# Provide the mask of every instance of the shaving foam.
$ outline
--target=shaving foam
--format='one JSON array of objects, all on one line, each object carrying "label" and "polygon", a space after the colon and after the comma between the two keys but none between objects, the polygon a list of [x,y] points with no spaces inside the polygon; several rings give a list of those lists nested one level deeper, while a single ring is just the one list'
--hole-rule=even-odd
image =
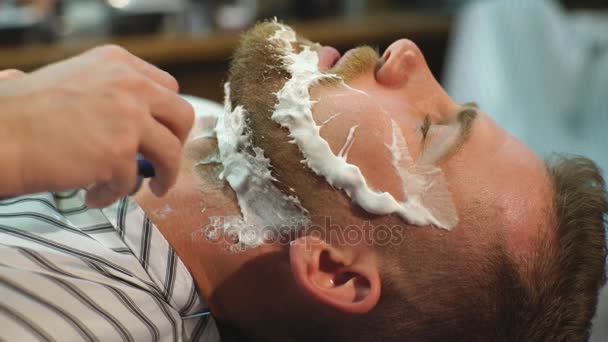
[{"label": "shaving foam", "polygon": [[295,230],[308,224],[309,220],[297,197],[284,195],[273,183],[275,180],[270,171],[271,167],[270,160],[264,156],[264,152],[261,148],[253,146],[251,142],[250,130],[246,122],[247,113],[243,105],[232,109],[229,83],[225,87],[225,109],[223,115],[218,116],[215,131],[218,143],[219,159],[224,166],[219,178],[225,179],[235,192],[241,212],[242,217],[233,217],[217,220],[212,226],[216,229],[222,231],[238,238],[239,245],[246,248],[260,246],[265,240],[265,232],[287,229]]},{"label": "shaving foam", "polygon": [[[297,54],[292,45],[296,43],[296,34],[291,28],[277,23],[277,30],[269,40],[282,51],[285,68],[292,76],[276,94],[278,100],[271,118],[282,126],[288,129],[290,138],[296,143],[304,157],[303,163],[334,187],[343,190],[355,204],[370,213],[380,215],[396,214],[412,225],[432,225],[449,230],[456,225],[458,220],[447,186],[440,169],[429,164],[416,165],[407,151],[407,145],[397,125],[393,122],[393,140],[391,145],[387,147],[393,155],[393,164],[401,179],[406,198],[405,202],[400,202],[387,192],[379,192],[371,190],[358,166],[347,163],[347,155],[353,142],[356,126],[351,128],[346,142],[339,155],[335,155],[327,142],[320,135],[320,126],[315,123],[312,113],[313,102],[310,98],[309,89],[323,78],[339,76],[321,73],[318,67],[318,54],[306,46]],[[343,86],[367,96],[364,92],[349,87],[343,82]]]}]

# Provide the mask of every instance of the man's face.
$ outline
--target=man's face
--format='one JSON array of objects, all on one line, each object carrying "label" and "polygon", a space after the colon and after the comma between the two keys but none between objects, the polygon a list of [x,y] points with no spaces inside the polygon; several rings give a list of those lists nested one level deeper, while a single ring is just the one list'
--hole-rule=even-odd
[{"label": "man's face", "polygon": [[[349,87],[320,84],[310,89],[311,97],[317,102],[312,109],[316,123],[320,124],[335,117],[321,127],[321,136],[327,140],[336,154],[341,150],[352,126],[358,125],[352,147],[348,156],[348,162],[357,165],[373,189],[389,192],[397,199],[403,200],[399,178],[391,163],[391,155],[386,146],[391,144],[391,119],[398,123],[414,161],[418,160],[424,153],[430,154],[434,151],[449,151],[438,158],[436,164],[444,174],[462,223],[454,230],[455,235],[465,234],[471,218],[465,216],[489,217],[492,221],[482,222],[491,233],[504,237],[505,246],[516,255],[525,257],[544,225],[552,196],[550,184],[544,164],[533,152],[499,126],[487,115],[479,111],[468,127],[468,134],[462,136],[449,130],[450,122],[454,122],[462,108],[448,96],[432,75],[419,48],[411,41],[403,39],[395,42],[380,57],[358,48],[349,51],[341,58],[335,49],[325,47],[318,50],[320,70],[331,73],[347,69],[345,77]],[[347,66],[356,58],[355,67]],[[495,231],[500,226],[504,231]]]},{"label": "man's face", "polygon": [[[313,44],[300,37],[296,49],[308,46],[317,51],[319,71],[338,75],[343,82],[320,81],[309,89],[314,120],[320,128],[320,133],[337,156],[348,144],[346,161],[360,169],[369,187],[377,192],[389,192],[397,201],[406,201],[409,195],[404,189],[404,180],[394,166],[390,146],[394,138],[394,122],[404,139],[414,163],[426,160],[436,167],[448,184],[444,198],[433,197],[426,205],[440,212],[449,209],[449,203],[453,204],[460,223],[450,234],[452,239],[478,241],[486,235],[501,239],[506,247],[516,255],[525,257],[544,226],[552,197],[550,184],[543,162],[526,147],[501,128],[487,115],[479,111],[462,121],[463,106],[456,104],[445,92],[432,75],[421,52],[413,42],[404,39],[396,41],[380,56],[369,47],[355,48],[341,57],[335,49]],[[315,211],[315,200],[324,198],[310,193],[308,184],[299,182],[301,165],[302,154],[285,137],[269,132],[278,126],[270,117],[277,101],[276,93],[291,75],[278,65],[282,60],[268,38],[273,35],[273,24],[267,23],[250,32],[235,55],[231,77],[236,102],[255,113],[251,115],[254,143],[261,146],[270,158],[280,182],[290,185],[307,209],[313,208],[312,213],[348,219],[355,206],[335,200]],[[324,195],[333,196],[327,190]],[[340,192],[332,187],[331,192]]]}]

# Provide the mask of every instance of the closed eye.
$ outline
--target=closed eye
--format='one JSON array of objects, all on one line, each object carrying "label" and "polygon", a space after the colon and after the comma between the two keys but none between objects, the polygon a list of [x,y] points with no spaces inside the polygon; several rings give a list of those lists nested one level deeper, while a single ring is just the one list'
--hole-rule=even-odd
[{"label": "closed eye", "polygon": [[428,114],[425,118],[421,127],[422,139],[423,143],[425,141],[429,130],[431,126],[431,123],[429,115]]}]

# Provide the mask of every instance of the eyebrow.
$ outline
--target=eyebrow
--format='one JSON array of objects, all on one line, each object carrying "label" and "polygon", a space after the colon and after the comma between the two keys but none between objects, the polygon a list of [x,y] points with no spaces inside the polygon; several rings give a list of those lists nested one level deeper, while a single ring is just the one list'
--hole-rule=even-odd
[{"label": "eyebrow", "polygon": [[475,120],[478,116],[477,106],[473,103],[468,103],[463,105],[463,109],[457,114],[456,119],[460,123],[459,134],[456,140],[453,144],[444,154],[439,160],[444,160],[450,157],[455,154],[462,149],[462,146],[467,142],[471,135],[473,125]]}]

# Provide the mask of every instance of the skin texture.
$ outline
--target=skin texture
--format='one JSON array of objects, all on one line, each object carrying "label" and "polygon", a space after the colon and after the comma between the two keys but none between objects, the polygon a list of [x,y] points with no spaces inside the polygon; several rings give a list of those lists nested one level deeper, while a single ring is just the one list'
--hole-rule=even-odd
[{"label": "skin texture", "polygon": [[[547,235],[542,228],[546,222],[552,193],[543,162],[526,147],[497,125],[485,113],[478,113],[467,139],[460,148],[439,161],[437,165],[445,174],[461,223],[450,232],[430,227],[408,227],[396,217],[374,218],[351,206],[349,199],[337,190],[327,190],[332,197],[331,204],[314,211],[320,216],[329,215],[342,225],[391,224],[405,228],[402,232],[405,244],[391,247],[399,251],[400,258],[389,258],[387,251],[365,243],[346,244],[330,243],[309,235],[296,237],[290,245],[274,243],[236,254],[226,253],[226,244],[208,242],[200,234],[211,216],[237,214],[238,210],[233,193],[226,185],[216,179],[219,169],[215,166],[196,166],[192,159],[216,148],[212,140],[197,141],[183,156],[183,166],[176,187],[163,197],[155,198],[146,188],[138,194],[137,200],[166,237],[193,274],[216,317],[260,338],[270,339],[310,327],[275,323],[305,319],[313,312],[328,319],[344,315],[359,315],[373,310],[381,298],[383,281],[397,274],[406,278],[401,290],[405,293],[437,285],[436,279],[424,276],[432,270],[445,270],[444,275],[454,274],[453,281],[466,269],[451,266],[473,263],[493,246],[500,245],[517,262],[533,256],[534,243]],[[337,113],[342,113],[323,127],[320,132],[336,153],[340,150],[351,126],[360,125],[347,161],[358,166],[373,188],[389,192],[398,199],[404,199],[398,189],[400,182],[390,163],[390,155],[384,144],[390,143],[391,130],[390,119],[397,121],[415,161],[424,148],[434,148],[439,136],[428,135],[422,144],[425,117],[434,125],[453,120],[462,107],[451,100],[432,75],[419,49],[410,40],[398,40],[385,51],[382,58],[349,73],[347,84],[368,95],[329,83],[321,83],[310,90],[311,97],[319,102],[312,108],[317,125]],[[336,54],[332,48],[319,49],[321,71],[349,64],[349,54],[334,66]],[[279,179],[304,197],[306,184],[291,179]],[[175,209],[167,215],[157,214],[166,204]],[[519,271],[525,276],[528,271],[523,266]],[[451,295],[436,293],[436,298]],[[293,154],[294,162],[301,157]],[[306,208],[306,198],[300,198]]]},{"label": "skin texture", "polygon": [[66,60],[45,67],[28,74],[12,71],[0,73],[0,101],[2,109],[0,116],[0,137],[3,147],[0,153],[0,168],[5,170],[0,181],[0,197],[43,191],[58,191],[75,188],[90,187],[87,197],[87,204],[92,207],[103,207],[132,192],[136,183],[136,153],[141,153],[154,164],[157,176],[151,184],[156,194],[164,194],[174,183],[178,174],[181,150],[193,122],[193,111],[190,105],[178,95],[178,85],[175,79],[167,73],[132,55],[122,48],[115,46],[103,46]]}]

